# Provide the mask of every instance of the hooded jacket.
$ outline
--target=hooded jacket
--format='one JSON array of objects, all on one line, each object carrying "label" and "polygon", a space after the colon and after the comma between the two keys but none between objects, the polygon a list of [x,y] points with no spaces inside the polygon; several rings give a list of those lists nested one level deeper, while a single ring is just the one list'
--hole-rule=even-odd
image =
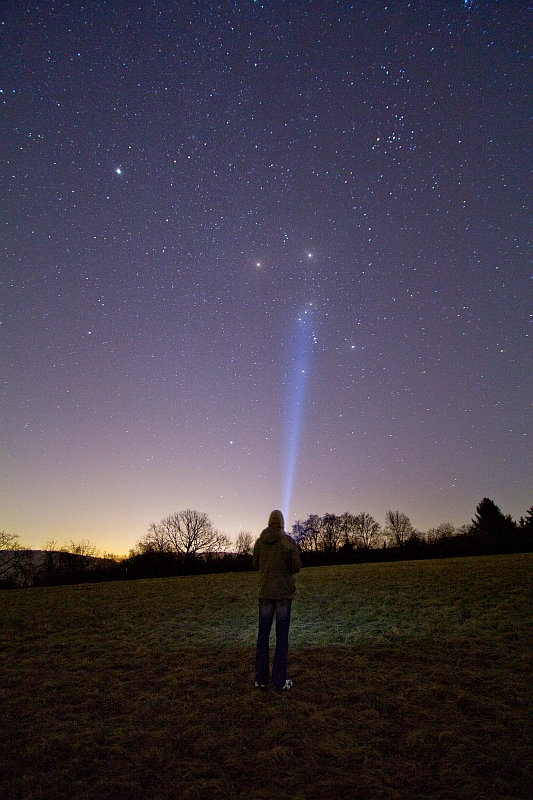
[{"label": "hooded jacket", "polygon": [[284,532],[284,521],[282,513],[276,510],[271,513],[268,527],[264,529],[254,545],[253,558],[254,569],[259,570],[259,579],[258,598],[263,599],[290,599],[295,593],[295,584],[293,575],[301,570],[301,563],[298,549],[295,541]]}]

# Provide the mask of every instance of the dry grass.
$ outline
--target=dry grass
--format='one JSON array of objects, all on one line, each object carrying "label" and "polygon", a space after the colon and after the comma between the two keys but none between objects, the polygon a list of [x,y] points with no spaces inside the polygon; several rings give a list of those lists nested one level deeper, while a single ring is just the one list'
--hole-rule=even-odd
[{"label": "dry grass", "polygon": [[531,730],[532,554],[480,558],[307,569],[299,577],[291,635],[290,673],[296,684],[291,693],[259,692],[252,685],[255,630],[255,575],[236,574],[0,592],[1,646],[0,796],[4,799],[134,800],[180,798],[255,800],[277,798],[292,800],[427,798],[433,800],[531,800],[533,751]]}]

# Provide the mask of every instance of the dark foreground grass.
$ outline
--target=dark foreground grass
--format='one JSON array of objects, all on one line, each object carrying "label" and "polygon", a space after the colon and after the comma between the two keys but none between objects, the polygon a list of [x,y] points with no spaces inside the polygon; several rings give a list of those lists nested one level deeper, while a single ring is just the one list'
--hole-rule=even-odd
[{"label": "dark foreground grass", "polygon": [[425,798],[435,800],[529,800],[533,797],[532,698],[532,554],[452,560],[361,565],[308,569],[299,576],[291,634],[290,673],[296,685],[289,694],[255,690],[252,683],[255,630],[255,575],[236,574],[0,592],[0,797],[4,800],[66,798],[70,800],[195,798],[253,800],[280,798],[289,800]]}]

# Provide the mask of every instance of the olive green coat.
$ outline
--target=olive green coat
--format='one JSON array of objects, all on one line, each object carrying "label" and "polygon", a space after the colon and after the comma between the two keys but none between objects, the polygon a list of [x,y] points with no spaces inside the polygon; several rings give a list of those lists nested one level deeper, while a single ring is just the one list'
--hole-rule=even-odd
[{"label": "olive green coat", "polygon": [[[270,524],[261,534],[255,543],[253,554],[253,563],[254,569],[259,570],[259,578],[258,599],[291,599],[296,589],[293,574],[300,572],[301,564],[298,548],[294,540],[285,533],[282,527]],[[270,523],[279,521],[271,516]]]}]

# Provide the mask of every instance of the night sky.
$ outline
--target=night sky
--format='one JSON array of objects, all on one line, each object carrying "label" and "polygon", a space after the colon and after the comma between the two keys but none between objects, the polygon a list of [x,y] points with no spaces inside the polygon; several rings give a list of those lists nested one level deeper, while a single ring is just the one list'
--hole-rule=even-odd
[{"label": "night sky", "polygon": [[242,528],[258,535],[273,508],[288,510],[287,526],[311,513],[370,512],[383,524],[387,509],[401,510],[420,531],[442,523],[467,524],[485,495],[517,519],[532,505],[532,280],[530,236],[532,4],[525,2],[266,2],[102,2],[4,2],[0,11],[2,132],[1,277],[1,469],[0,526],[34,549],[46,542],[87,539],[109,552],[126,553],[149,527],[173,511],[189,508],[207,512],[216,526],[232,537]]}]

